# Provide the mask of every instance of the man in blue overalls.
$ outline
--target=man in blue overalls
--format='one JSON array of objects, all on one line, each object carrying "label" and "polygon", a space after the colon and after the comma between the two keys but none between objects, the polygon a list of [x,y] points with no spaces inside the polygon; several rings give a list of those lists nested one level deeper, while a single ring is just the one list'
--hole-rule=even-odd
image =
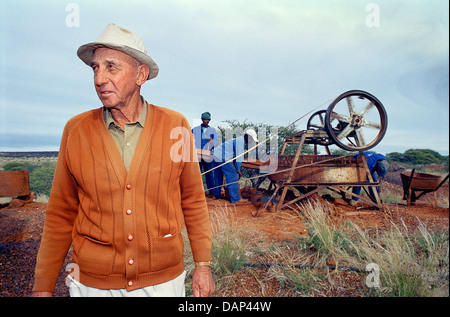
[{"label": "man in blue overalls", "polygon": [[[366,151],[362,153],[366,156],[367,160],[367,164],[371,175],[374,182],[378,182],[378,178],[382,179],[386,175],[388,166],[386,159],[384,155]],[[360,195],[361,190],[360,186],[353,187],[352,192],[357,195]],[[358,200],[358,197],[352,196],[352,200],[349,201],[350,205],[355,206]],[[359,156],[359,153],[354,156]],[[379,191],[379,187],[377,190]]]},{"label": "man in blue overalls", "polygon": [[193,128],[192,132],[194,136],[196,149],[211,151],[211,157],[205,159],[203,155],[199,161],[200,169],[202,171],[205,173],[206,185],[208,189],[215,187],[214,171],[208,172],[209,170],[213,168],[213,162],[212,153],[214,148],[219,142],[219,138],[216,129],[208,125],[211,119],[211,114],[208,112],[203,112],[201,116],[202,124]]},{"label": "man in blue overalls", "polygon": [[[245,144],[250,144],[249,148],[253,147],[258,141],[256,132],[252,129],[247,129],[244,135],[225,142],[216,148],[214,155],[214,167],[221,166],[214,170],[215,174],[216,186],[214,193],[215,198],[221,198],[221,186],[223,183],[223,177],[225,174],[226,183],[230,200],[231,203],[235,203],[241,200],[239,189],[238,181],[241,175],[242,175],[240,171],[244,156],[239,156],[244,152]],[[221,165],[226,162],[229,162],[223,165]]]}]

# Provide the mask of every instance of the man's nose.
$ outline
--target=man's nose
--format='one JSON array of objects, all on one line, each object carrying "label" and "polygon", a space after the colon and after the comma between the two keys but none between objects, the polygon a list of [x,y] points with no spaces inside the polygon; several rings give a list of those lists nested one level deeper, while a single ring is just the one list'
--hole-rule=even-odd
[{"label": "man's nose", "polygon": [[108,76],[107,72],[103,69],[100,68],[95,74],[94,77],[94,84],[99,87],[108,82]]}]

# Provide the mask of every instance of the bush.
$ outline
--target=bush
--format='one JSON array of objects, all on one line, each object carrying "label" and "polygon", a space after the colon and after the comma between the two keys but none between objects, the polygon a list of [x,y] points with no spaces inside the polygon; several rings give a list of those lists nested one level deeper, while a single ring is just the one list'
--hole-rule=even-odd
[{"label": "bush", "polygon": [[50,194],[54,174],[56,165],[54,164],[45,164],[34,169],[30,174],[30,190],[37,194],[41,194],[49,196]]},{"label": "bush", "polygon": [[411,165],[418,165],[439,164],[443,164],[448,167],[449,158],[443,156],[437,152],[432,150],[426,149],[410,149],[402,153],[396,152],[388,153],[386,156],[388,161],[399,162]]},{"label": "bush", "polygon": [[4,165],[3,168],[6,171],[12,171],[27,170],[31,173],[34,169],[38,167],[37,165],[34,165],[28,162],[12,162]]},{"label": "bush", "polygon": [[212,248],[212,256],[214,260],[212,269],[215,275],[222,276],[236,273],[240,269],[247,258],[246,255],[247,248],[244,238],[243,233],[239,231],[235,217],[235,211],[233,211],[231,206],[224,205],[226,206],[220,206],[211,212],[211,222],[213,235]]}]

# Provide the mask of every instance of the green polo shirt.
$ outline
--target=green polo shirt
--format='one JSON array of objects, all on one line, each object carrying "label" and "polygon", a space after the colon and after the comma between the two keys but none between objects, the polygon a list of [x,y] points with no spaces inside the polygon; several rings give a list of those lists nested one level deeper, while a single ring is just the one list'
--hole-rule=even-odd
[{"label": "green polo shirt", "polygon": [[104,117],[105,123],[116,144],[121,156],[125,166],[128,172],[135,151],[137,147],[138,141],[145,124],[147,113],[147,103],[143,101],[144,105],[142,110],[136,122],[126,123],[123,129],[115,123],[114,119],[109,109],[104,108]]}]

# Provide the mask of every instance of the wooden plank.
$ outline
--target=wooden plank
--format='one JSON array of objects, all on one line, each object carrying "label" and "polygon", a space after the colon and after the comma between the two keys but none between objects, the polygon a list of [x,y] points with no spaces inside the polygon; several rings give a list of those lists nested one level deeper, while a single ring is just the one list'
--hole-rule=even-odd
[{"label": "wooden plank", "polygon": [[320,186],[320,187],[296,198],[284,204],[280,207],[278,208],[282,209],[298,201],[308,197],[328,187],[326,186]]},{"label": "wooden plank", "polygon": [[243,159],[242,166],[243,167],[254,169],[255,169],[259,170],[261,166],[268,165],[270,161],[266,161],[254,160],[249,161],[248,159]]},{"label": "wooden plank", "polygon": [[29,170],[22,170],[20,171],[0,171],[0,197],[10,197],[25,196],[30,194],[29,183]]}]

